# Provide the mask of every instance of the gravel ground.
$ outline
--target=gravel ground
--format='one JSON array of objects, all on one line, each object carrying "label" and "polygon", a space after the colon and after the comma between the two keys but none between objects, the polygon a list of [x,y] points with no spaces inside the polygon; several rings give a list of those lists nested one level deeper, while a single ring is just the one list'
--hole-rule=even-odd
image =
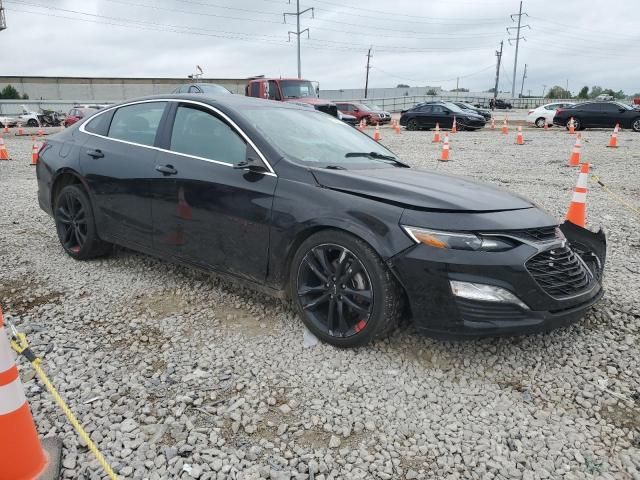
[{"label": "gravel ground", "polygon": [[[302,325],[287,304],[206,275],[122,249],[105,259],[78,263],[62,253],[52,221],[37,205],[33,167],[29,167],[31,138],[7,138],[12,161],[0,163],[0,301],[7,315],[25,331],[36,351],[45,354],[45,369],[122,478],[351,479],[585,479],[640,479],[640,245],[639,218],[592,182],[588,197],[589,226],[607,230],[609,245],[605,297],[579,324],[544,335],[448,343],[418,336],[410,326],[363,349],[344,351],[323,345],[304,347]],[[565,131],[525,129],[525,146],[514,146],[515,133],[503,136],[496,131],[460,132],[451,138],[451,162],[437,163],[438,146],[430,143],[432,132],[403,132],[397,136],[384,127],[382,140],[411,164],[471,176],[524,194],[559,218],[564,215],[578,171],[565,166],[574,140]],[[640,134],[621,132],[619,149],[605,149],[609,131],[586,131],[583,155],[604,183],[633,206],[640,209]],[[38,429],[43,436],[61,436],[65,445],[63,478],[104,478],[97,464],[23,361],[22,376]]]}]

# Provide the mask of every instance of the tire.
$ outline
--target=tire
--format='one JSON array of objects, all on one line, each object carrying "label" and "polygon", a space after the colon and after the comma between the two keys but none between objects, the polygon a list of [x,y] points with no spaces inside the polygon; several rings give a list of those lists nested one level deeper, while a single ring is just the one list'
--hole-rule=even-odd
[{"label": "tire", "polygon": [[54,203],[54,218],[58,237],[63,248],[68,255],[77,260],[86,260],[102,256],[109,252],[111,245],[99,239],[95,226],[95,221],[91,203],[84,189],[80,186],[75,184],[64,187],[59,193]]},{"label": "tire", "polygon": [[407,130],[414,131],[419,129],[418,123],[416,119],[410,119],[407,124]]},{"label": "tire", "polygon": [[336,347],[347,348],[363,346],[373,339],[385,336],[397,325],[401,314],[404,296],[396,279],[374,250],[362,240],[346,232],[330,229],[312,235],[302,243],[293,258],[290,275],[290,294],[296,309],[306,327],[321,340]]},{"label": "tire", "polygon": [[633,119],[631,123],[631,128],[632,128],[634,132],[640,132],[640,117]]},{"label": "tire", "polygon": [[[574,123],[574,128],[576,131],[585,129],[582,126],[581,121],[577,118],[573,117]],[[566,123],[566,129],[569,130],[570,124],[571,119],[568,119]]]},{"label": "tire", "polygon": [[534,121],[535,125],[535,126],[539,128],[544,128],[544,127],[546,123],[546,119],[544,117],[540,117]]},{"label": "tire", "polygon": [[38,122],[34,119],[29,119],[27,122],[27,126],[31,127],[35,127],[39,126]]}]

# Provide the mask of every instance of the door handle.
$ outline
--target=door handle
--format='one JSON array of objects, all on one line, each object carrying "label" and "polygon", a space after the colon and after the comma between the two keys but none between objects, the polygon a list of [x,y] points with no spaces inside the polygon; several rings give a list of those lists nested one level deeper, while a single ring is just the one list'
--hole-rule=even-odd
[{"label": "door handle", "polygon": [[174,175],[178,173],[176,169],[171,165],[157,165],[155,168],[157,171],[163,173],[163,175]]},{"label": "door handle", "polygon": [[99,149],[95,149],[93,150],[89,150],[88,149],[87,154],[95,159],[98,158],[102,158],[104,157],[104,153]]}]

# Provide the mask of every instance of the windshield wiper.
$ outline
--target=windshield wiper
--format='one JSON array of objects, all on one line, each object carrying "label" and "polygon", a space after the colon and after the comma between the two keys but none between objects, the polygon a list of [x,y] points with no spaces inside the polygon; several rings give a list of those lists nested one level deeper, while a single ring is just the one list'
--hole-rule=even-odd
[{"label": "windshield wiper", "polygon": [[410,166],[402,162],[395,157],[394,156],[381,154],[377,152],[350,152],[344,155],[346,158],[357,157],[366,157],[378,160],[389,161],[395,163],[404,167],[408,167]]},{"label": "windshield wiper", "polygon": [[328,165],[324,167],[325,169],[340,170],[346,170],[346,168],[342,166],[338,165]]}]

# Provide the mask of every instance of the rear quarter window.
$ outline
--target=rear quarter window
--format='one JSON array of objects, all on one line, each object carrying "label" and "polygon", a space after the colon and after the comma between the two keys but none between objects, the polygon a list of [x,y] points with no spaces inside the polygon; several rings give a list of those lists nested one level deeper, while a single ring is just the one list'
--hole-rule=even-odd
[{"label": "rear quarter window", "polygon": [[121,107],[115,110],[109,129],[108,134],[110,138],[118,139],[144,145],[153,146],[157,130],[159,125],[167,102],[148,102]]},{"label": "rear quarter window", "polygon": [[111,119],[113,115],[113,111],[109,111],[99,115],[91,119],[85,124],[84,128],[87,132],[94,133],[100,135],[106,136],[108,132]]}]

